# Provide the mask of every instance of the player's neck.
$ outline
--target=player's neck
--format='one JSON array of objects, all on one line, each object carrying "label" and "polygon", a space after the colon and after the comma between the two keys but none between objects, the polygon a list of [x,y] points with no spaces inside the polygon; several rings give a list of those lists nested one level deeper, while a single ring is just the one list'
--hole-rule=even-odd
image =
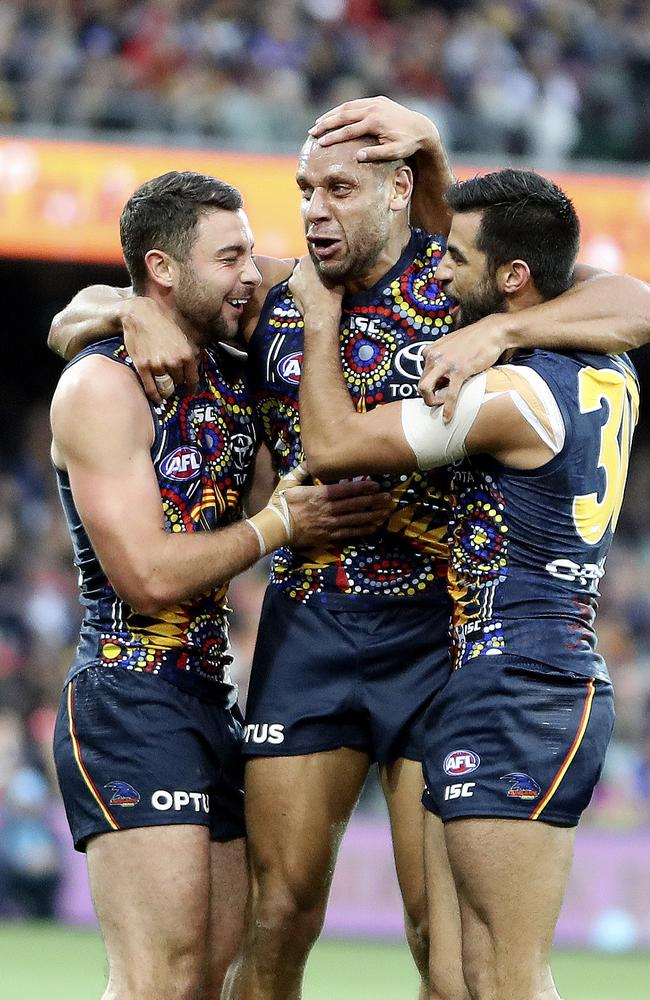
[{"label": "player's neck", "polygon": [[376,260],[364,275],[350,277],[345,283],[346,294],[351,295],[368,290],[376,284],[393,268],[400,258],[411,237],[411,230],[406,220],[389,237]]}]

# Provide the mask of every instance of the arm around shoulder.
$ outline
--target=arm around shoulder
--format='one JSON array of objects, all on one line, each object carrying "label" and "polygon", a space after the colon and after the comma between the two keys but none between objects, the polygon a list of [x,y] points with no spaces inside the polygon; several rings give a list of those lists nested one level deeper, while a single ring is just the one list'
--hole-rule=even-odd
[{"label": "arm around shoulder", "polygon": [[74,297],[66,307],[54,316],[51,324],[47,342],[49,348],[68,361],[89,344],[121,333],[125,301],[132,296],[132,288],[119,288],[102,285],[86,287]]}]

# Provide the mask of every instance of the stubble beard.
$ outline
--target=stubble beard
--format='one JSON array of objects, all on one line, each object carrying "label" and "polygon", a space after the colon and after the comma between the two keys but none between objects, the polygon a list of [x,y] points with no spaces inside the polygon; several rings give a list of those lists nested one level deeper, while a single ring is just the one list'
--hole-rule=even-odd
[{"label": "stubble beard", "polygon": [[176,293],[176,305],[179,313],[192,329],[195,335],[196,342],[201,346],[205,346],[225,340],[232,340],[236,335],[236,331],[232,334],[220,311],[215,313],[215,307],[202,293],[194,276],[185,271]]},{"label": "stubble beard", "polygon": [[314,255],[311,245],[308,245],[310,256],[321,281],[327,286],[344,285],[351,280],[358,281],[363,279],[375,266],[388,240],[388,234],[377,229],[369,233],[361,234],[357,245],[350,248],[343,260],[330,263],[321,261]]},{"label": "stubble beard", "polygon": [[493,277],[488,276],[481,284],[474,295],[466,296],[458,301],[460,305],[460,314],[453,328],[458,329],[469,326],[492,314],[505,312],[507,302],[505,294],[499,290]]}]

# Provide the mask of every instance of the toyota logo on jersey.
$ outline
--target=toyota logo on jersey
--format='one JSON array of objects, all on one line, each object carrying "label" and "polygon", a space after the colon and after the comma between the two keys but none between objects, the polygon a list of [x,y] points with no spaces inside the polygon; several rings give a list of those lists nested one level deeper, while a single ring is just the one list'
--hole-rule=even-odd
[{"label": "toyota logo on jersey", "polygon": [[300,379],[303,356],[302,352],[295,352],[282,358],[278,364],[278,371],[282,379],[290,384],[298,384]]},{"label": "toyota logo on jersey", "polygon": [[160,464],[160,470],[163,476],[172,480],[181,481],[191,480],[200,474],[202,457],[199,450],[190,446],[181,446],[165,457]]},{"label": "toyota logo on jersey", "polygon": [[417,380],[421,378],[423,373],[425,364],[424,351],[431,346],[431,341],[421,341],[408,344],[399,350],[395,357],[395,369],[401,374],[407,378]]},{"label": "toyota logo on jersey", "polygon": [[461,749],[463,750],[456,750],[448,754],[444,761],[443,768],[446,773],[451,776],[458,776],[467,774],[476,770],[480,764],[480,758],[477,754],[470,750]]}]

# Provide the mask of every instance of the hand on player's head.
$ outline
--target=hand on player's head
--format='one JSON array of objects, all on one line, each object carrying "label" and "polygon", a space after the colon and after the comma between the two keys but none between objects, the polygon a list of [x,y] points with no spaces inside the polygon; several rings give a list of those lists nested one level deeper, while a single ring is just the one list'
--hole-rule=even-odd
[{"label": "hand on player's head", "polygon": [[321,115],[308,132],[322,145],[326,146],[361,138],[368,135],[376,137],[377,145],[360,147],[356,158],[361,161],[375,162],[405,159],[413,155],[421,148],[424,141],[440,141],[438,130],[426,116],[411,110],[385,97],[375,97],[348,101]]}]

